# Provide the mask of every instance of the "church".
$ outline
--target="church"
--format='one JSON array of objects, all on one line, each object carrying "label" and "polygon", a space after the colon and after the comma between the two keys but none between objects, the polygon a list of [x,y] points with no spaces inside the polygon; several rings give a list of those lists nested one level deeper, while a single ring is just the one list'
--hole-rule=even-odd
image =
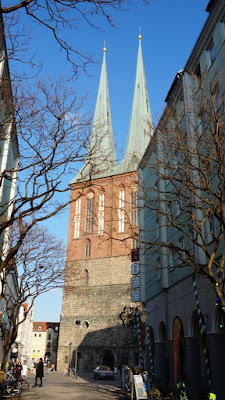
[{"label": "church", "polygon": [[139,43],[138,52],[135,84],[127,144],[123,160],[118,164],[116,158],[113,135],[108,87],[106,63],[106,47],[103,48],[103,59],[96,104],[85,162],[81,170],[70,183],[71,187],[71,202],[69,218],[67,257],[59,340],[57,367],[59,371],[67,369],[69,365],[74,366],[78,372],[90,372],[98,365],[105,365],[120,368],[123,364],[133,366],[138,365],[139,359],[137,327],[129,325],[123,325],[120,315],[125,306],[135,307],[136,303],[131,302],[131,251],[139,248],[138,207],[138,165],[144,154],[153,133],[153,129],[143,60],[141,43],[142,37],[140,32],[138,38]]}]

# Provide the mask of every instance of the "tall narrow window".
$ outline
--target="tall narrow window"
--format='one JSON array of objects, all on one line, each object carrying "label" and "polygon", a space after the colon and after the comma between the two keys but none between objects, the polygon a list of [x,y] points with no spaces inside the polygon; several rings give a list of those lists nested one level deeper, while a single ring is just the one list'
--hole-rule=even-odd
[{"label": "tall narrow window", "polygon": [[81,208],[81,198],[78,198],[75,203],[75,212],[74,229],[74,238],[77,239],[79,238],[80,232],[80,224]]},{"label": "tall narrow window", "polygon": [[125,231],[125,192],[124,190],[120,190],[119,193],[119,199],[118,216],[118,231],[121,233]]},{"label": "tall narrow window", "polygon": [[90,257],[91,255],[91,241],[89,240],[87,240],[86,245],[85,253],[86,257]]},{"label": "tall narrow window", "polygon": [[87,269],[84,269],[83,274],[83,282],[85,286],[88,286],[89,282],[89,274]]},{"label": "tall narrow window", "polygon": [[131,225],[134,226],[138,226],[138,193],[137,188],[134,188],[131,193]]},{"label": "tall narrow window", "polygon": [[94,197],[93,193],[89,193],[87,199],[86,216],[86,232],[88,233],[92,233],[93,231],[93,227],[94,209]]},{"label": "tall narrow window", "polygon": [[99,236],[103,236],[104,232],[104,193],[101,193],[99,196],[99,204],[98,221],[98,232]]},{"label": "tall narrow window", "polygon": [[135,233],[132,240],[133,244],[132,242],[132,248],[134,249],[138,249],[139,247],[139,236],[136,234]]},{"label": "tall narrow window", "polygon": [[216,57],[215,46],[213,41],[212,41],[209,46],[208,49],[210,55],[210,59],[211,63],[212,64]]}]

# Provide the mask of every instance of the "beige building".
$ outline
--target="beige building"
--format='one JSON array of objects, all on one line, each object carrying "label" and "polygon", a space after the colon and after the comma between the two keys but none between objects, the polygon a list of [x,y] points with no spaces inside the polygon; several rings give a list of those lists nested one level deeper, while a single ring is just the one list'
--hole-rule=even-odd
[{"label": "beige building", "polygon": [[45,358],[46,349],[47,337],[47,322],[34,322],[33,325],[33,331],[31,341],[30,356],[31,356],[33,363],[38,362],[39,358]]}]

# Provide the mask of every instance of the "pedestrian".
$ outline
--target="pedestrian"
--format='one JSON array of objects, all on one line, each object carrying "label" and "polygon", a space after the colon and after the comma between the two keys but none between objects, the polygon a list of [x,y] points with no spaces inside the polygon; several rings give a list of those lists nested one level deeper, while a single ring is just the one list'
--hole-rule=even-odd
[{"label": "pedestrian", "polygon": [[19,361],[15,368],[15,376],[17,381],[20,380],[21,380],[21,375],[23,368],[21,361]]},{"label": "pedestrian", "polygon": [[47,374],[49,374],[51,365],[51,361],[49,359],[47,362]]},{"label": "pedestrian", "polygon": [[44,376],[43,361],[41,357],[39,360],[38,366],[37,364],[36,369],[36,373],[35,382],[35,386],[37,386],[37,378],[41,379],[40,380],[40,386],[42,386],[42,379]]}]

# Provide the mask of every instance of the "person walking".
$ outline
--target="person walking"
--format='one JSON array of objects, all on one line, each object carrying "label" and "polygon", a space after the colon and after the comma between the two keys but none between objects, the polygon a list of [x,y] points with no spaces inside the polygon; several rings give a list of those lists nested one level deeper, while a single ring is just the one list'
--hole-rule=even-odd
[{"label": "person walking", "polygon": [[41,357],[39,360],[39,362],[36,368],[35,386],[37,386],[37,378],[41,379],[40,380],[40,386],[42,386],[42,379],[44,376],[43,361]]}]

